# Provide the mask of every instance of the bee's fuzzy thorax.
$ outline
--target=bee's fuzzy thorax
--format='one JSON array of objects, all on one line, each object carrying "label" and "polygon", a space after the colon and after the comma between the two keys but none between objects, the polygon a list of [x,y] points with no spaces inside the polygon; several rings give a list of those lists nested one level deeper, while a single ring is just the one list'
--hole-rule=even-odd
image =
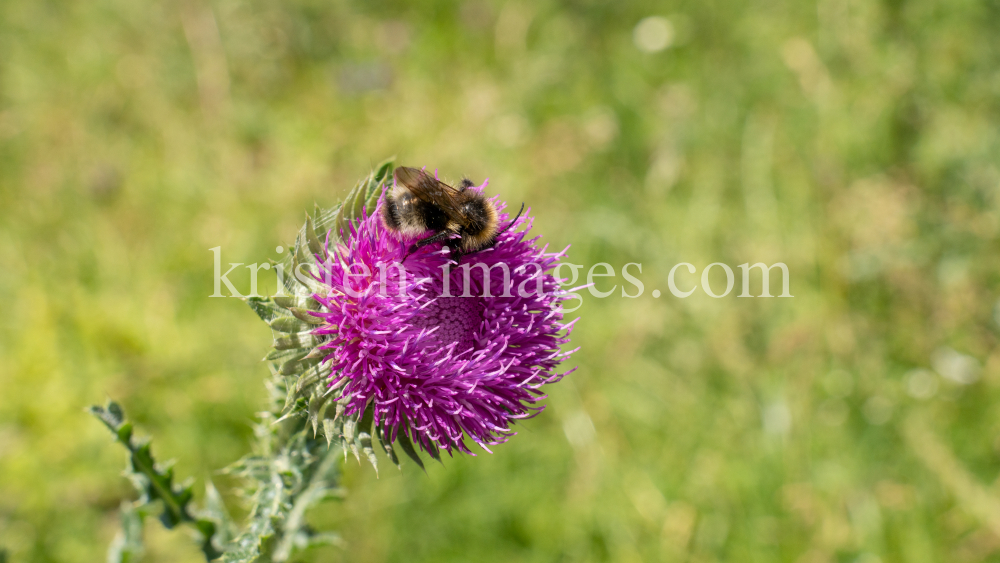
[{"label": "bee's fuzzy thorax", "polygon": [[490,245],[496,236],[499,217],[495,206],[492,201],[479,194],[470,206],[475,208],[474,214],[476,220],[462,234],[461,247],[463,252],[470,253]]}]

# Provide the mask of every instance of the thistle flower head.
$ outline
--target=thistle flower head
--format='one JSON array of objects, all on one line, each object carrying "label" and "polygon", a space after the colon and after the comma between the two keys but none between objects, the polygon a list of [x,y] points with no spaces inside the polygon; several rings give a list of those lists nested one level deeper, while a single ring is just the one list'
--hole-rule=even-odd
[{"label": "thistle flower head", "polygon": [[314,277],[322,288],[312,296],[322,307],[310,313],[323,322],[312,332],[322,344],[318,346],[345,415],[360,417],[369,411],[383,440],[413,442],[426,451],[470,452],[466,437],[484,448],[508,440],[513,422],[541,412],[542,386],[566,375],[554,370],[570,354],[559,347],[567,342],[573,323],[564,323],[559,305],[566,295],[551,272],[566,251],[553,253],[526,234],[533,222],[530,212],[511,223],[503,202],[492,198],[500,214],[502,232],[493,246],[462,257],[460,267],[451,261],[448,248],[436,243],[406,255],[414,240],[386,230],[379,217],[384,193],[375,210],[368,209],[344,234],[339,244],[331,234],[316,261],[320,269]]}]

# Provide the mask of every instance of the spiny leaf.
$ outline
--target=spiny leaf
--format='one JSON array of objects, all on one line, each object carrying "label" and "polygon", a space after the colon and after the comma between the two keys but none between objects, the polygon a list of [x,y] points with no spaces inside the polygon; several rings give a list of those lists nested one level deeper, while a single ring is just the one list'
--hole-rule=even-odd
[{"label": "spiny leaf", "polygon": [[216,488],[211,480],[207,480],[205,487],[205,506],[201,512],[201,517],[216,524],[216,533],[211,537],[217,549],[223,550],[236,534],[235,525],[232,520],[219,492]]},{"label": "spiny leaf", "polygon": [[216,533],[216,524],[206,519],[197,519],[192,523],[199,533],[201,537],[201,549],[207,560],[210,561],[222,555],[222,552],[217,549],[213,542],[213,538]]},{"label": "spiny leaf", "polygon": [[335,485],[335,481],[331,477],[335,476],[337,459],[333,452],[328,450],[317,458],[318,462],[308,476],[308,481],[302,489],[296,495],[291,508],[285,516],[283,523],[286,532],[275,548],[274,561],[284,561],[289,558],[294,547],[303,548],[307,546],[309,542],[301,542],[299,538],[307,538],[311,533],[305,521],[305,513],[312,506],[328,498],[330,493]]},{"label": "spiny leaf", "polygon": [[[285,439],[283,445],[269,458],[253,457],[230,469],[241,474],[253,474],[252,493],[253,507],[247,529],[235,540],[222,561],[240,562],[285,561],[297,550],[308,546],[309,542],[301,541],[313,535],[303,517],[309,508],[325,499],[337,494],[338,452],[328,448],[324,443],[311,437],[301,421],[296,421],[294,432]],[[267,424],[267,431],[270,436],[282,436],[273,425]]]},{"label": "spiny leaf", "polygon": [[[190,524],[201,533],[203,540],[202,550],[208,560],[215,559],[222,554],[212,546],[212,538],[215,532],[215,526],[211,521],[192,517],[189,504],[193,496],[190,484],[173,485],[173,468],[157,464],[152,454],[149,440],[138,440],[133,437],[131,424],[127,422],[123,411],[117,403],[110,401],[105,407],[93,406],[89,410],[114,433],[118,441],[126,447],[130,454],[130,471],[128,475],[141,495],[139,505],[135,507],[140,518],[145,515],[145,507],[157,500],[161,501],[163,509],[160,515],[161,522],[169,529],[181,523]],[[113,550],[108,557],[122,552],[126,556],[136,550],[113,545]],[[132,516],[127,515],[123,517],[123,525],[130,525]],[[122,530],[127,544],[129,530]]]},{"label": "spiny leaf", "polygon": [[106,408],[95,405],[90,407],[89,412],[100,419],[110,429],[117,434],[117,430],[124,422],[123,412],[118,404],[110,401],[106,406]]}]

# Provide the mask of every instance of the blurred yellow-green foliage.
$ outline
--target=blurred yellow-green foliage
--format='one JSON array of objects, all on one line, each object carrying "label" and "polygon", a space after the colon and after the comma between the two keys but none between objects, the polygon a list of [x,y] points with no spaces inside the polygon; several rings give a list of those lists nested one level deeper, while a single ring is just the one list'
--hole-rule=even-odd
[{"label": "blurred yellow-green foliage", "polygon": [[[341,530],[348,546],[305,554],[308,561],[669,561],[910,562],[1000,560],[1000,355],[996,312],[1000,223],[1000,1],[822,0],[636,2],[488,0],[462,2],[187,0],[177,2],[6,0],[0,6],[0,540],[14,561],[98,562],[115,532],[119,500],[135,495],[120,474],[125,455],[84,408],[109,396],[123,403],[162,459],[177,458],[177,475],[216,481],[238,516],[232,481],[214,472],[247,451],[254,412],[263,407],[269,331],[239,299],[212,299],[212,247],[222,246],[223,262],[264,262],[293,239],[306,208],[331,205],[378,161],[395,154],[402,163],[440,169],[444,177],[490,178],[490,190],[531,206],[538,233],[580,265],[608,261],[620,275],[597,286],[622,285],[621,265],[641,262],[644,295],[585,300],[574,335],[578,372],[552,388],[547,410],[495,453],[382,472],[348,461],[345,502],[326,504],[310,516],[317,528]],[[667,290],[667,273],[678,262],[729,264],[738,284],[730,296],[675,298]],[[739,263],[786,262],[794,298],[740,298]],[[195,544],[150,522],[148,561],[198,561]],[[231,278],[246,293],[249,279],[243,270]],[[680,269],[679,286],[698,281]]]}]

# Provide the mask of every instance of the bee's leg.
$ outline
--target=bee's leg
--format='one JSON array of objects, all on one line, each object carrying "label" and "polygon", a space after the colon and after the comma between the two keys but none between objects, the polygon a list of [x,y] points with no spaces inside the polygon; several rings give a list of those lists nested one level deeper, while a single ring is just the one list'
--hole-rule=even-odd
[{"label": "bee's leg", "polygon": [[422,239],[411,245],[403,259],[423,247],[448,238],[453,233],[448,230],[443,230],[432,235],[426,238]]},{"label": "bee's leg", "polygon": [[444,230],[439,232],[424,239],[417,241],[411,248],[415,250],[434,243],[448,238],[452,233],[452,232],[448,230]]},{"label": "bee's leg", "polygon": [[460,192],[465,190],[473,186],[475,184],[468,178],[463,178],[460,182],[458,188]]},{"label": "bee's leg", "polygon": [[454,241],[448,241],[452,243],[448,245],[450,250],[450,258],[454,261],[456,265],[460,264],[462,257],[466,255],[462,250],[459,245],[459,239]]}]

